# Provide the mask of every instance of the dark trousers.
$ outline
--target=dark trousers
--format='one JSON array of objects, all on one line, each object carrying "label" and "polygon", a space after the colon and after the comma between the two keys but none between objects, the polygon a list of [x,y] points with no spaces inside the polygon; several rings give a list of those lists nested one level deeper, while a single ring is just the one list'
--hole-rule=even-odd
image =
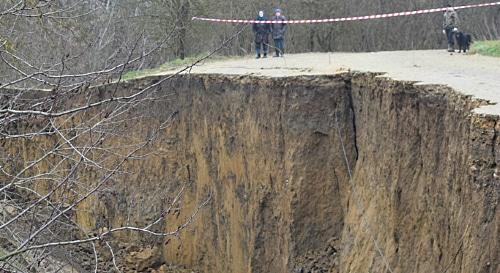
[{"label": "dark trousers", "polygon": [[261,54],[261,49],[266,56],[268,52],[268,44],[264,42],[260,42],[262,43],[257,43],[255,44],[256,48],[256,52],[259,57]]},{"label": "dark trousers", "polygon": [[454,36],[453,27],[448,27],[446,28],[445,29],[446,35],[447,37],[448,45],[452,47],[453,47],[455,43],[454,38]]},{"label": "dark trousers", "polygon": [[274,42],[276,51],[276,55],[279,56],[284,54],[284,39],[274,39]]}]

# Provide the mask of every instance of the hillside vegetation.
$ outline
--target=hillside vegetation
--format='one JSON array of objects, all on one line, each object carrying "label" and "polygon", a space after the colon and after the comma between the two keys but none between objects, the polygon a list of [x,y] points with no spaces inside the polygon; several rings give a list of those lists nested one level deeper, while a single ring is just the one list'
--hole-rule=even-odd
[{"label": "hillside vegetation", "polygon": [[492,41],[479,41],[474,43],[472,47],[471,52],[487,56],[500,57],[500,40],[496,40]]}]

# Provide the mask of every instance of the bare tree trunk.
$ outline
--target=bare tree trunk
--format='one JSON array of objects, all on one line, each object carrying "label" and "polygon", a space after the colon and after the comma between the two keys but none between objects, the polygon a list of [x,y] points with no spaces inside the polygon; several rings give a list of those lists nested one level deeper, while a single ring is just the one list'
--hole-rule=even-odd
[{"label": "bare tree trunk", "polygon": [[185,1],[181,1],[179,21],[179,28],[178,47],[178,51],[177,55],[178,55],[180,59],[184,60],[186,56],[186,47],[187,33],[187,29],[189,22],[189,18],[190,2],[191,1],[187,0]]}]

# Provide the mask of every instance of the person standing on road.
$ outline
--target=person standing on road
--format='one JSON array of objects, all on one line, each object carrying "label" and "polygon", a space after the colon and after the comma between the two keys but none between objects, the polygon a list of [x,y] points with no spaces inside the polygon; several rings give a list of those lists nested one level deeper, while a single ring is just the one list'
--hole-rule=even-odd
[{"label": "person standing on road", "polygon": [[[262,50],[264,58],[267,58],[269,39],[269,35],[271,32],[271,26],[270,24],[260,23],[254,23],[253,25],[253,29],[255,36],[255,43],[257,56],[256,57],[257,59],[261,58],[261,50]],[[257,16],[256,21],[267,21],[267,18],[265,16],[263,11],[259,11],[258,18]]]},{"label": "person standing on road", "polygon": [[459,21],[458,15],[451,5],[447,5],[447,9],[444,14],[443,28],[443,32],[447,37],[448,48],[448,52],[454,52],[454,33],[458,31],[458,27]]},{"label": "person standing on road", "polygon": [[275,15],[272,19],[272,21],[276,21],[278,22],[272,24],[272,34],[275,46],[276,51],[276,55],[273,57],[283,57],[284,53],[284,41],[285,33],[287,28],[287,24],[282,22],[287,20],[286,19],[282,14],[282,13],[281,9],[276,9],[275,11]]}]

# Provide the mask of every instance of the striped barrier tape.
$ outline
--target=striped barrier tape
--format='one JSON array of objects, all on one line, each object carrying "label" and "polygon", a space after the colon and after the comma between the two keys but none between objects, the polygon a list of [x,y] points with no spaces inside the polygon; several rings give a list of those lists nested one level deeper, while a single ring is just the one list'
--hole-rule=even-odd
[{"label": "striped barrier tape", "polygon": [[[239,23],[248,24],[259,23],[272,24],[276,23],[297,24],[331,23],[338,22],[355,21],[376,19],[397,17],[404,16],[408,16],[433,13],[447,11],[447,6],[442,8],[427,9],[421,10],[392,13],[374,15],[364,16],[350,17],[327,19],[301,20],[293,20],[275,21],[271,20],[265,21],[250,20],[232,19],[202,18],[204,17],[193,17],[192,20],[203,21],[215,22],[228,23]],[[456,10],[485,7],[500,6],[500,2],[492,2],[488,3],[465,5],[453,7]]]}]

